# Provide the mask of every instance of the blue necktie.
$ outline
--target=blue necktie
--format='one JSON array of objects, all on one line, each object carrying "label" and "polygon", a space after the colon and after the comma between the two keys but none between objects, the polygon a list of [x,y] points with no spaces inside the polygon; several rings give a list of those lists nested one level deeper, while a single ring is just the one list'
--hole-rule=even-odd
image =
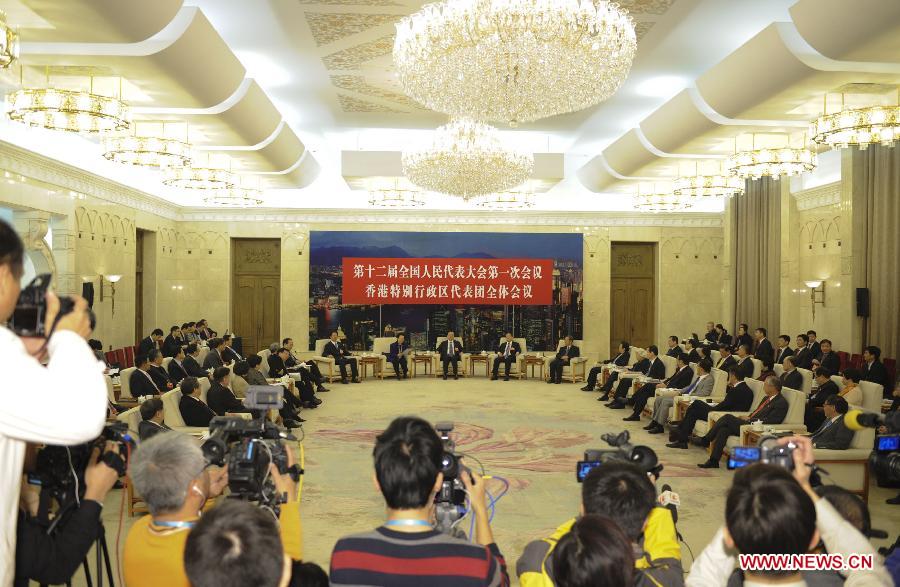
[{"label": "blue necktie", "polygon": [[686,390],[685,396],[686,395],[690,395],[696,386],[699,381],[699,377],[698,379],[691,383]]}]

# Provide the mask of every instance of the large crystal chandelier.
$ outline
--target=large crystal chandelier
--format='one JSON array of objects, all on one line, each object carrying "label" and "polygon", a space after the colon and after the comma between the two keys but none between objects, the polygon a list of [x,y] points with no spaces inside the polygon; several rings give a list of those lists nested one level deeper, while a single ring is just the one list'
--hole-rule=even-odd
[{"label": "large crystal chandelier", "polygon": [[240,182],[238,176],[231,172],[231,164],[229,156],[215,155],[205,152],[194,157],[192,165],[184,167],[174,167],[166,169],[163,183],[171,187],[191,189],[210,190],[220,190],[238,187]]},{"label": "large crystal chandelier", "polygon": [[127,105],[117,97],[96,94],[88,91],[48,88],[19,90],[8,96],[8,115],[11,120],[23,123],[29,126],[80,133],[90,133],[94,134],[125,130],[130,127],[131,114]]},{"label": "large crystal chandelier", "polygon": [[167,136],[167,122],[135,122],[134,136],[116,136],[108,137],[103,141],[104,153],[105,158],[118,163],[159,168],[183,167],[191,164],[191,146],[186,142],[187,128],[183,123],[175,123],[184,127],[184,140]]},{"label": "large crystal chandelier", "polygon": [[465,198],[507,190],[523,183],[532,174],[534,163],[533,154],[520,151],[503,144],[496,128],[465,118],[460,118],[440,127],[434,133],[431,144],[425,147],[402,152],[403,172],[412,183],[426,190],[460,196]]},{"label": "large crystal chandelier", "polygon": [[679,163],[679,177],[673,181],[673,191],[675,195],[700,197],[735,196],[744,192],[744,179],[728,173],[721,160],[695,160]]},{"label": "large crystal chandelier", "polygon": [[895,140],[900,139],[900,90],[897,90],[897,102],[892,105],[871,105],[860,107],[852,107],[845,105],[844,93],[840,93],[840,108],[834,112],[829,112],[828,95],[825,96],[824,107],[824,114],[811,123],[810,135],[815,143],[828,145],[832,148],[843,148],[854,146],[865,149],[872,144],[891,146]]},{"label": "large crystal chandelier", "polygon": [[19,55],[19,37],[17,31],[7,24],[6,13],[0,10],[0,69],[4,69],[9,68]]},{"label": "large crystal chandelier", "polygon": [[633,206],[637,211],[656,213],[685,211],[693,207],[694,197],[677,195],[673,191],[673,184],[666,182],[653,182],[645,183],[641,182],[633,194]]},{"label": "large crystal chandelier", "polygon": [[744,179],[759,179],[763,177],[772,177],[777,180],[782,176],[793,176],[814,170],[817,166],[817,156],[815,152],[806,147],[805,135],[799,142],[801,146],[797,146],[798,141],[788,135],[779,133],[767,133],[763,135],[754,132],[752,135],[736,138],[736,153],[727,160],[726,166],[731,174]]},{"label": "large crystal chandelier", "polygon": [[446,0],[428,5],[398,23],[393,55],[401,85],[410,97],[434,110],[454,116],[470,116],[479,120],[518,123],[581,110],[601,102],[615,93],[629,73],[636,50],[636,38],[633,23],[624,10],[603,0]]}]

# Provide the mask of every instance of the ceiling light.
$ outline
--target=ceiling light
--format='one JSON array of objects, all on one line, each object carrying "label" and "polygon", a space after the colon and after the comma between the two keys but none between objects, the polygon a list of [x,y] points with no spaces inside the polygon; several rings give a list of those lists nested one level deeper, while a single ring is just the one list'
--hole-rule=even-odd
[{"label": "ceiling light", "polygon": [[381,188],[369,190],[369,204],[375,207],[384,208],[409,208],[420,207],[425,204],[424,193],[416,189],[392,188]]},{"label": "ceiling light", "polygon": [[18,32],[7,24],[7,20],[6,13],[0,10],[0,69],[7,69],[19,56],[19,39]]},{"label": "ceiling light", "polygon": [[212,190],[203,199],[204,203],[211,206],[226,207],[254,207],[262,205],[261,192],[258,190],[236,187],[237,188],[219,189]]},{"label": "ceiling light", "polygon": [[681,196],[674,193],[672,184],[668,182],[654,182],[650,183],[640,183],[633,196],[633,205],[636,210],[643,212],[659,213],[664,212],[676,212],[685,211],[693,207],[693,198],[688,196]]},{"label": "ceiling light", "polygon": [[741,194],[744,190],[744,180],[738,176],[730,175],[720,160],[696,160],[679,163],[679,176],[673,183],[673,193],[682,196],[709,197],[723,196],[727,197]]},{"label": "ceiling light", "polygon": [[433,134],[431,144],[423,148],[404,151],[402,155],[403,171],[412,183],[426,190],[468,198],[474,196],[504,191],[522,184],[532,173],[534,165],[533,154],[520,151],[503,144],[495,128],[463,117],[440,127]]},{"label": "ceiling light", "polygon": [[104,157],[117,163],[160,168],[177,167],[189,166],[191,159],[190,145],[182,141],[159,137],[144,137],[128,136],[126,137],[110,137],[104,140]]},{"label": "ceiling light", "polygon": [[166,168],[163,183],[171,187],[192,189],[213,190],[229,189],[240,186],[240,178],[235,174],[231,172],[231,159],[226,155],[217,154],[208,152],[198,152],[193,156],[191,166]]},{"label": "ceiling light", "polygon": [[130,127],[131,112],[127,105],[118,98],[83,91],[48,88],[18,90],[7,97],[9,118],[14,121],[23,123],[29,126],[80,133],[104,133],[125,130]]},{"label": "ceiling light", "polygon": [[852,109],[842,109],[838,112],[824,114],[811,123],[810,134],[814,142],[827,145],[833,148],[845,148],[856,145],[862,150],[873,144],[889,146],[896,140],[900,139],[900,105],[878,105]]},{"label": "ceiling light", "polygon": [[636,88],[636,92],[641,95],[651,97],[659,97],[666,98],[672,96],[681,90],[686,86],[686,82],[684,78],[677,76],[659,76],[641,82]]},{"label": "ceiling light", "polygon": [[409,96],[431,109],[454,116],[471,116],[479,120],[518,123],[581,110],[599,103],[615,93],[629,73],[636,50],[635,28],[626,11],[615,4],[594,0],[447,0],[423,6],[420,11],[402,19],[398,24],[393,54],[401,85]]},{"label": "ceiling light", "polygon": [[805,136],[797,142],[789,135],[779,133],[753,134],[736,138],[736,153],[728,159],[726,165],[730,173],[743,179],[758,179],[762,177],[771,177],[778,179],[783,176],[793,176],[814,170],[817,166],[817,154],[806,147]]},{"label": "ceiling light", "polygon": [[529,189],[515,190],[479,196],[474,199],[475,204],[480,207],[491,210],[512,210],[532,208],[535,204],[533,191],[529,185]]}]

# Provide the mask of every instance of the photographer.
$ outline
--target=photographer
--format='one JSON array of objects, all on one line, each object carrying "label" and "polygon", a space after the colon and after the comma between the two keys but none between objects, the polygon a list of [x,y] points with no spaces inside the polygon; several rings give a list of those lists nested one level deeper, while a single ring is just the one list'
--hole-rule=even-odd
[{"label": "photographer", "polygon": [[[21,508],[17,528],[17,544],[15,566],[15,587],[27,587],[29,579],[44,584],[57,584],[69,581],[80,565],[99,535],[103,501],[118,479],[118,473],[100,460],[101,456],[99,449],[95,449],[84,472],[85,490],[79,506],[56,534],[48,535],[45,526],[36,520],[40,489],[33,485],[26,485],[21,494]],[[107,443],[106,451],[118,450],[115,443]]]},{"label": "photographer", "polygon": [[[126,539],[124,553],[125,582],[128,587],[187,586],[188,582],[184,566],[185,545],[188,535],[199,519],[207,499],[219,496],[228,483],[225,469],[208,469],[198,442],[190,436],[176,432],[160,434],[141,444],[133,455],[129,470],[136,494],[140,495],[147,504],[150,514],[136,521],[131,528]],[[287,494],[288,502],[281,505],[280,522],[281,539],[286,553],[293,559],[300,560],[302,556],[297,486],[290,476],[280,474],[272,464],[269,471],[278,493]],[[287,447],[289,466],[293,464],[293,452]]]},{"label": "photographer", "polygon": [[[60,312],[60,299],[48,291],[44,316],[45,332],[52,333],[49,339],[20,339],[8,328],[0,326],[0,368],[5,378],[0,397],[0,493],[0,534],[7,537],[0,548],[0,586],[12,583],[16,525],[20,483],[26,442],[72,445],[95,439],[102,429],[107,409],[107,392],[103,373],[104,365],[98,361],[85,341],[91,330],[87,304],[82,298],[74,298],[74,309],[56,319]],[[24,249],[20,238],[7,223],[0,221],[0,322],[6,323],[13,314],[20,292],[20,280],[23,274]],[[45,369],[37,359],[50,357]]]},{"label": "photographer", "polygon": [[575,522],[570,531],[563,536],[553,552],[553,567],[556,572],[555,580],[557,587],[618,587],[633,584],[635,572],[635,562],[630,541],[615,522],[600,515],[586,515]]},{"label": "photographer", "polygon": [[431,425],[419,417],[396,418],[385,431],[377,437],[374,453],[376,484],[387,502],[387,520],[382,526],[368,533],[343,538],[335,545],[331,561],[331,585],[427,585],[431,587],[448,587],[460,585],[495,587],[505,587],[510,584],[505,562],[494,540],[490,525],[484,480],[478,475],[465,469],[459,474],[468,494],[475,521],[476,545],[440,532],[434,528],[435,498],[443,484],[443,442]]},{"label": "photographer", "polygon": [[[647,474],[635,464],[623,461],[604,462],[590,472],[583,481],[581,515],[602,515],[617,524],[628,538],[634,550],[634,573],[631,585],[645,586],[662,585],[669,587],[683,584],[680,550],[671,511],[657,506],[656,490]],[[556,581],[554,565],[557,559],[553,552],[572,528],[577,519],[572,519],[560,526],[551,537],[529,543],[517,563],[516,571],[522,587],[543,586]]]}]

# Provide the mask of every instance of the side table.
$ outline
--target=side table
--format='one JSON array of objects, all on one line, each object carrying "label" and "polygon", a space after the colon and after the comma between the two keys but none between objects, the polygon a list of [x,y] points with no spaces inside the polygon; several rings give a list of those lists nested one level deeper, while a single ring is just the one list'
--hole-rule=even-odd
[{"label": "side table", "polygon": [[531,368],[531,376],[533,379],[535,367],[540,367],[540,379],[545,380],[545,358],[540,356],[526,355],[524,358],[524,364],[525,378],[528,378],[528,369]]},{"label": "side table", "polygon": [[433,365],[432,355],[413,355],[411,359],[412,359],[412,376],[415,377],[417,376],[417,368],[419,364],[422,364],[424,367],[425,376],[429,375],[429,372]]},{"label": "side table", "polygon": [[485,377],[489,376],[489,359],[488,355],[474,354],[469,357],[469,365],[470,375],[473,376],[475,375],[475,370],[476,364],[483,364],[485,372]]},{"label": "side table", "polygon": [[381,361],[381,357],[371,356],[363,356],[358,358],[358,363],[359,363],[361,379],[366,379],[368,371],[368,366],[372,366],[373,377],[379,377],[383,380],[383,373],[380,368]]}]

